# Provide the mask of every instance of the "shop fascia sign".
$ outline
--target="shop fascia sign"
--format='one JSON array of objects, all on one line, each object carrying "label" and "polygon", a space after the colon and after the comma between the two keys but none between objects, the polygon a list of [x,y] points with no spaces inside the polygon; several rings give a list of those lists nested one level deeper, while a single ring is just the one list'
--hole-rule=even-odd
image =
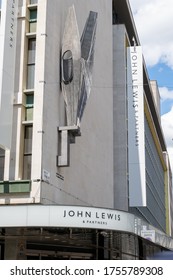
[{"label": "shop fascia sign", "polygon": [[[117,210],[101,208],[77,206],[73,206],[45,205],[17,205],[15,206],[0,206],[0,227],[17,227],[24,226],[28,227],[32,226],[49,227],[77,227],[84,228],[107,229],[118,230],[125,231],[134,232],[134,216],[131,214]],[[2,210],[3,214],[1,214]]]},{"label": "shop fascia sign", "polygon": [[114,211],[114,212],[102,209],[93,210],[89,209],[90,210],[77,209],[73,207],[73,208],[64,209],[63,212],[63,218],[72,219],[82,219],[82,220],[83,223],[87,222],[88,223],[105,224],[105,225],[110,221],[114,221],[118,222],[121,221],[121,214]]},{"label": "shop fascia sign", "polygon": [[128,107],[128,156],[129,190],[129,205],[132,207],[147,207],[146,194],[146,187],[145,154],[145,148],[144,113],[144,100],[143,77],[143,63],[142,50],[141,46],[133,46],[127,48],[127,85]]}]

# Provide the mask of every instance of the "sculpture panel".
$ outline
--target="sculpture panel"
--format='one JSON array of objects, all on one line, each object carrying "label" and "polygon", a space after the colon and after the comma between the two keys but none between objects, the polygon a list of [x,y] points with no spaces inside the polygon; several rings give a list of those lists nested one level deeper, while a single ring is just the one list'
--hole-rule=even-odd
[{"label": "sculpture panel", "polygon": [[80,126],[81,121],[85,106],[91,90],[92,71],[94,58],[94,46],[96,34],[97,18],[97,12],[90,11],[89,15],[87,20],[80,40],[74,5],[69,10],[65,26],[64,34],[62,44],[61,71],[61,77],[62,89],[66,107],[67,122],[67,126]]},{"label": "sculpture panel", "polygon": [[84,28],[82,35],[80,40],[74,5],[69,10],[65,25],[64,33],[62,43],[61,66],[61,80],[62,90],[66,107],[67,124],[64,126],[58,128],[59,134],[60,142],[61,149],[57,158],[57,166],[69,166],[70,162],[70,143],[75,143],[75,137],[80,135],[80,125],[84,110],[88,99],[90,94],[91,89],[92,71],[94,59],[94,46],[96,34],[97,16],[97,12],[90,11],[89,15]]}]

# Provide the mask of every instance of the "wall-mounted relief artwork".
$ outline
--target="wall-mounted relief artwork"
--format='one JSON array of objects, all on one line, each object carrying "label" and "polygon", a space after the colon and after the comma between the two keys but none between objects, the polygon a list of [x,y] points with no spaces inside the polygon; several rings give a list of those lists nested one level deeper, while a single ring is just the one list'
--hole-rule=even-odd
[{"label": "wall-mounted relief artwork", "polygon": [[83,30],[81,37],[80,36],[76,16],[75,9],[72,5],[69,9],[67,18],[65,24],[64,33],[62,42],[61,61],[61,86],[64,99],[66,107],[66,114],[67,122],[65,126],[59,127],[59,133],[61,145],[61,154],[58,158],[58,166],[69,166],[69,144],[75,141],[75,136],[80,136],[80,126],[85,107],[90,94],[92,81],[92,72],[94,60],[94,49],[96,34],[97,18],[98,12],[90,11]]}]

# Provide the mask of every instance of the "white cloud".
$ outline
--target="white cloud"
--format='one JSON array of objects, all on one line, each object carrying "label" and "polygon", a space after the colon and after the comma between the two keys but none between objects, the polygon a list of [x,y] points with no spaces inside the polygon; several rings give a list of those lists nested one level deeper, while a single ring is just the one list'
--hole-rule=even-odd
[{"label": "white cloud", "polygon": [[129,0],[133,11],[137,29],[141,44],[143,47],[143,51],[147,66],[153,66],[160,62],[162,62],[166,64],[173,69],[173,28],[171,28],[171,24],[173,17],[172,0]]},{"label": "white cloud", "polygon": [[160,95],[161,99],[161,101],[169,100],[173,100],[173,90],[170,90],[166,87],[160,87],[159,90]]},{"label": "white cloud", "polygon": [[171,110],[171,111],[163,115],[162,114],[161,120],[162,126],[166,141],[167,148],[168,154],[169,152],[169,156],[172,172],[173,170],[173,106]]}]

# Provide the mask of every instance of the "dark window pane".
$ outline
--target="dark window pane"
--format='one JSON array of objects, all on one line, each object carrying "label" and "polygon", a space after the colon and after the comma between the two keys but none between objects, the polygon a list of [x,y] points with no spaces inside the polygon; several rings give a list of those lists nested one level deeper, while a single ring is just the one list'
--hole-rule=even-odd
[{"label": "dark window pane", "polygon": [[34,84],[35,70],[35,65],[28,65],[27,68],[27,89],[32,89],[34,88]]},{"label": "dark window pane", "polygon": [[33,111],[34,95],[32,94],[28,95],[26,95],[26,109],[25,120],[28,121],[32,121],[33,119]]},{"label": "dark window pane", "polygon": [[30,23],[32,21],[36,21],[37,19],[37,10],[36,9],[34,10],[30,10]]},{"label": "dark window pane", "polygon": [[27,126],[25,127],[24,144],[24,157],[23,174],[23,179],[30,179],[31,175],[31,167],[32,151],[32,135],[33,127],[31,126]]},{"label": "dark window pane", "polygon": [[28,42],[28,64],[32,64],[35,63],[35,57],[36,43],[36,39],[29,39]]},{"label": "dark window pane", "polygon": [[4,150],[0,148],[0,181],[3,181],[4,177],[4,167],[5,155],[5,151]]},{"label": "dark window pane", "polygon": [[37,4],[38,2],[38,0],[30,0],[30,4]]},{"label": "dark window pane", "polygon": [[32,126],[26,126],[25,128],[25,132],[24,147],[24,154],[31,154],[32,152]]},{"label": "dark window pane", "polygon": [[26,107],[33,107],[34,97],[33,93],[32,95],[27,95],[26,98]]},{"label": "dark window pane", "polygon": [[29,155],[24,155],[24,164],[23,175],[23,179],[30,179],[31,177],[31,157],[33,156]]},{"label": "dark window pane", "polygon": [[33,127],[31,126],[26,126],[25,129],[25,139],[32,139],[32,135]]},{"label": "dark window pane", "polygon": [[31,154],[32,150],[32,139],[25,139],[24,144],[25,148],[24,146],[24,153],[27,154]]}]

